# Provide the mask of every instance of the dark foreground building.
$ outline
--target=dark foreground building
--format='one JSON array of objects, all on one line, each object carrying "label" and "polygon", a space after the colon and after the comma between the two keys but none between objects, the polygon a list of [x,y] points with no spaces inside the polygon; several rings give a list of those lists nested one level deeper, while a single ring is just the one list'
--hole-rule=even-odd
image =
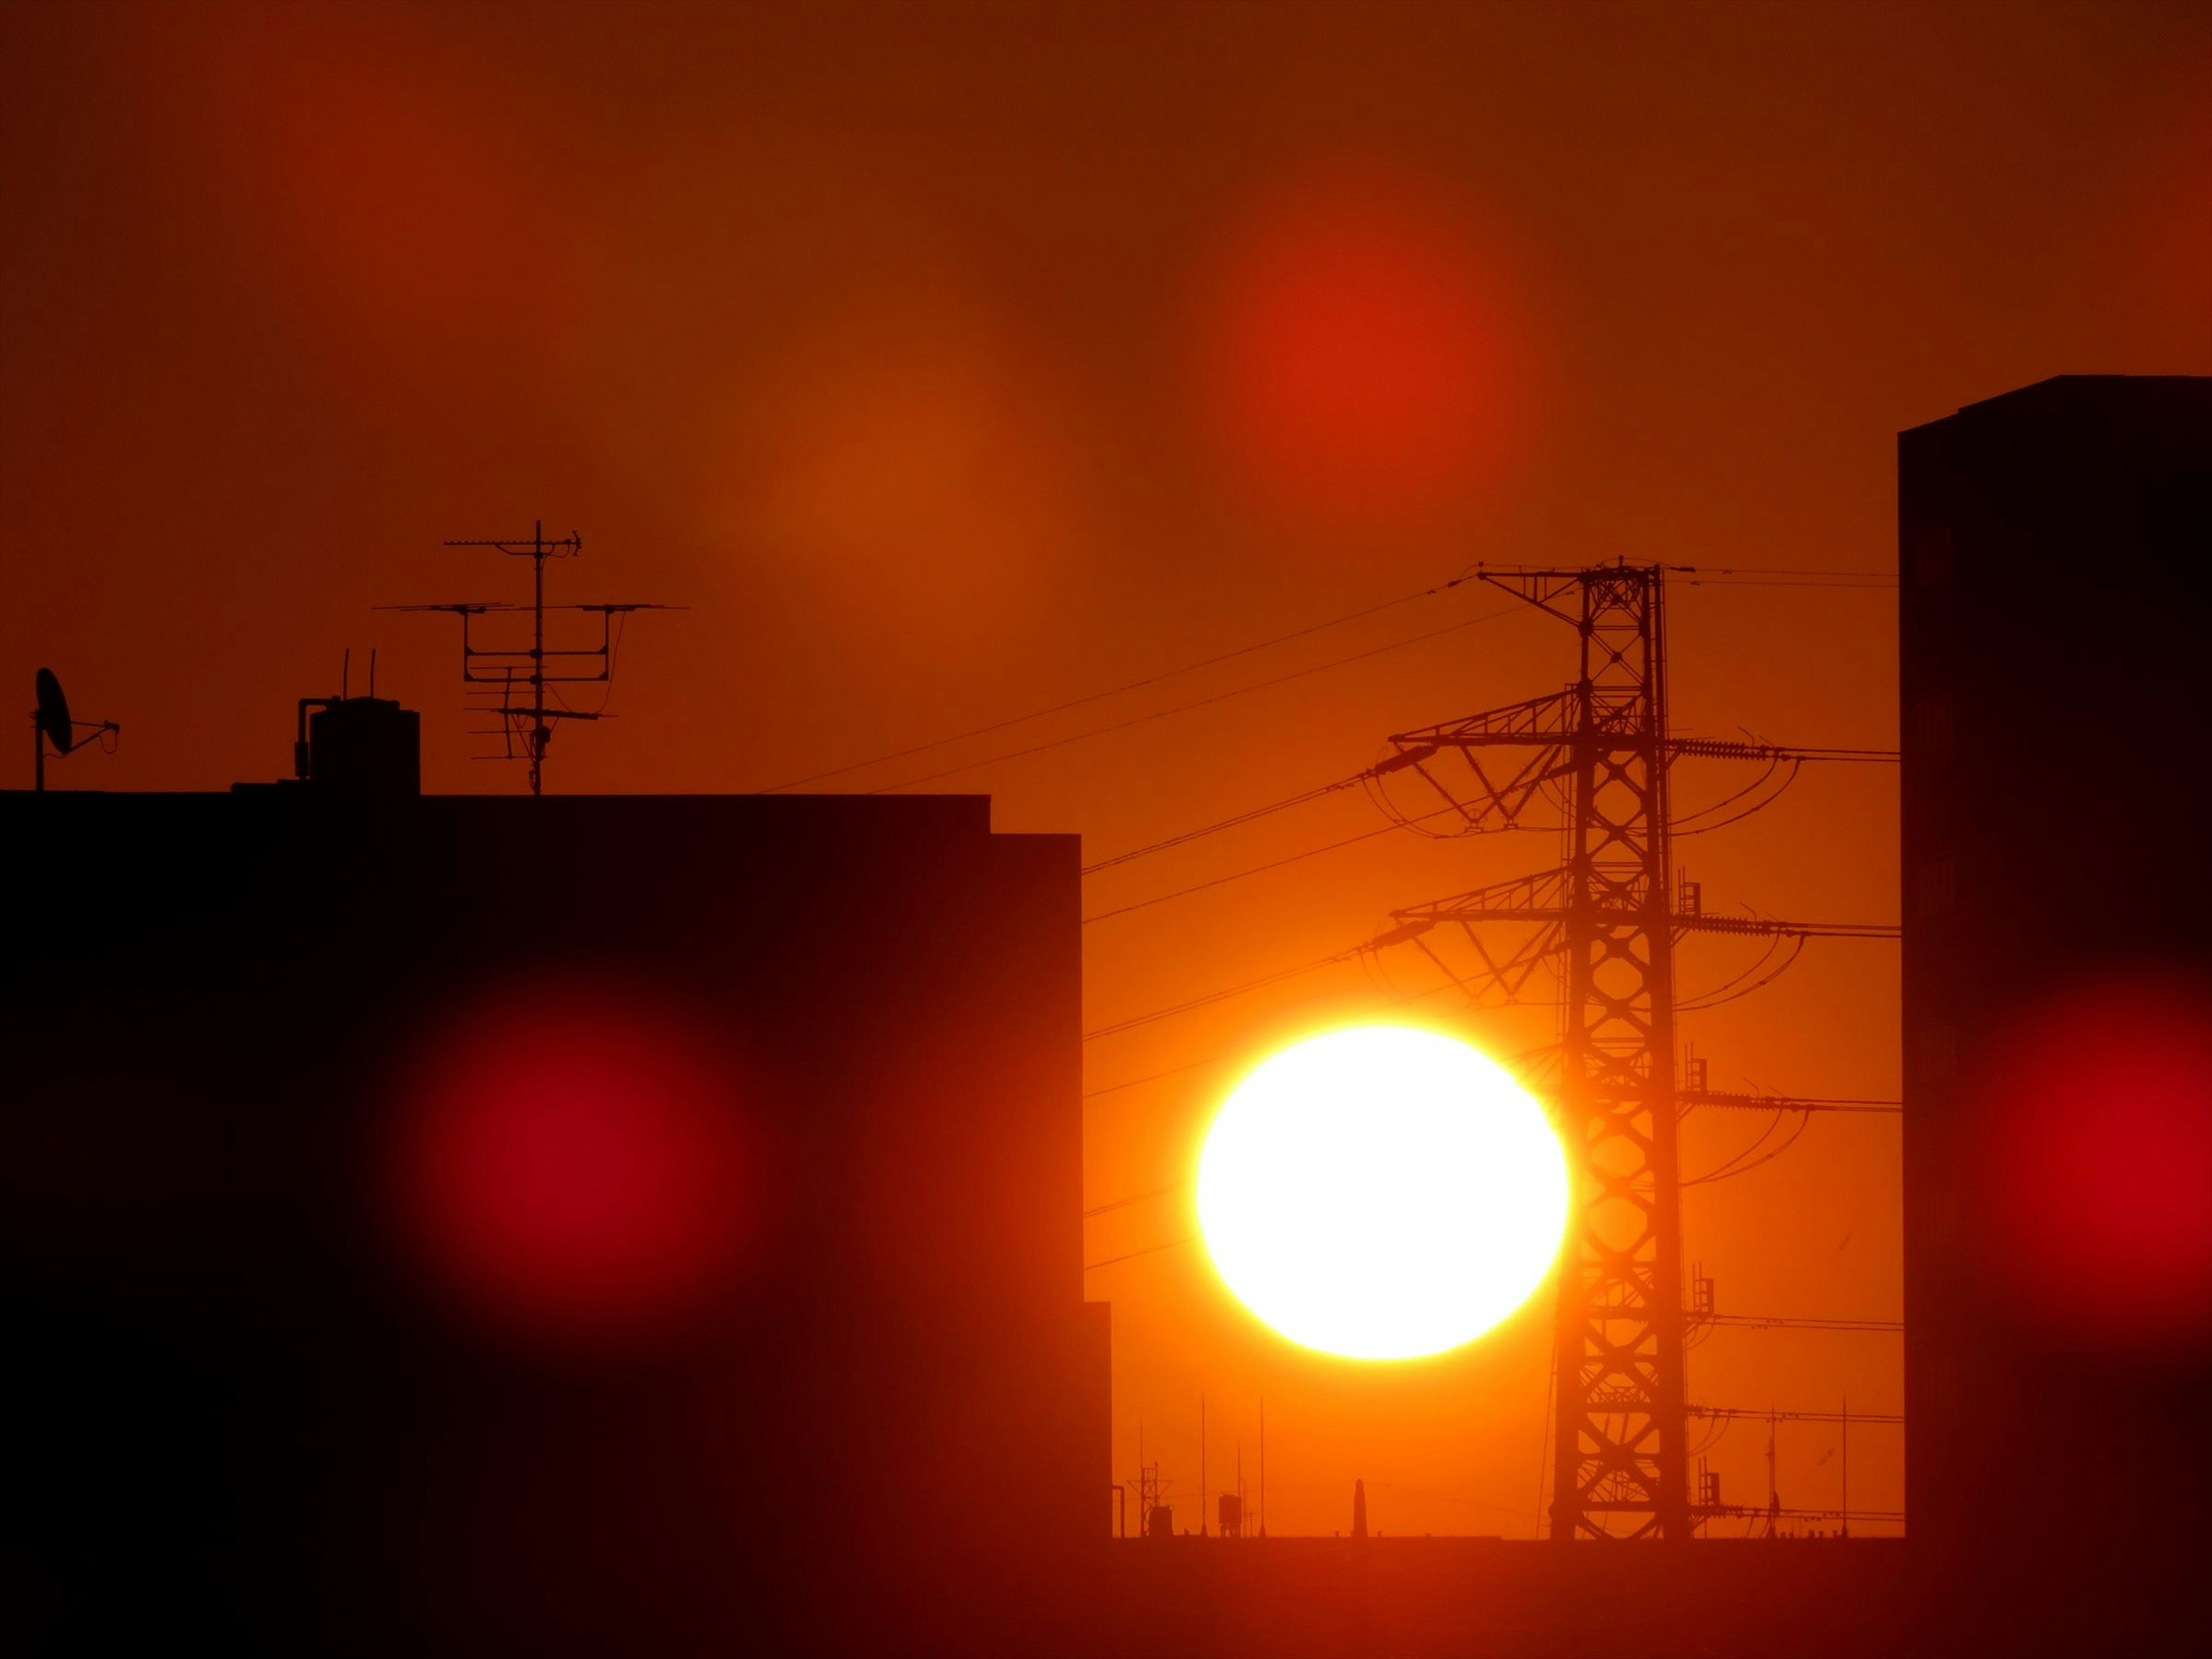
[{"label": "dark foreground building", "polygon": [[1900,437],[1909,1528],[1933,1641],[1950,1652],[2152,1651],[2200,1625],[2212,1434],[2212,748],[2206,744],[2207,620],[2212,617],[2212,379],[2064,377],[1978,404]]},{"label": "dark foreground building", "polygon": [[0,1254],[9,1358],[0,1372],[0,1554],[9,1650],[563,1654],[1035,1650],[1040,1595],[1076,1583],[1110,1528],[1106,1309],[1081,1302],[1079,875],[1074,837],[992,836],[985,799],[365,799],[316,784],[216,795],[0,795],[0,838],[15,874],[6,935]]}]

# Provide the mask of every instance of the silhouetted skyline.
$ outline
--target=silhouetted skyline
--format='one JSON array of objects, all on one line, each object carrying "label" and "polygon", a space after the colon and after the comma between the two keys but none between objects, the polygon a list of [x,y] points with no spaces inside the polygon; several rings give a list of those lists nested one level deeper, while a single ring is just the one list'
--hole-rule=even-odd
[{"label": "silhouetted skyline", "polygon": [[[1476,562],[1571,565],[1617,558],[1749,574],[1675,581],[1674,707],[1682,731],[1887,749],[1898,743],[1895,434],[2057,374],[2212,374],[2212,23],[2193,5],[1066,5],[455,6],[392,4],[16,7],[0,23],[0,163],[16,228],[0,258],[0,362],[14,394],[0,476],[0,686],[58,670],[79,714],[121,722],[122,747],[56,767],[58,790],[212,790],[288,774],[295,700],[334,690],[343,652],[380,653],[380,692],[418,714],[429,794],[519,790],[515,769],[477,767],[445,631],[372,609],[412,599],[507,597],[513,578],[441,543],[545,520],[589,534],[579,592],[653,594],[693,608],[624,662],[609,723],[560,750],[550,787],[569,793],[988,791],[998,830],[1081,835],[1093,864],[1360,774],[1392,733],[1555,687],[1565,672],[1552,628],[1458,579]],[[1335,1532],[1358,1478],[1391,1532],[1534,1533],[1550,1386],[1547,1301],[1455,1356],[1389,1373],[1310,1357],[1256,1325],[1184,1244],[1191,1148],[1243,1058],[1444,982],[1337,958],[1399,908],[1527,868],[1526,841],[1392,835],[1358,787],[1087,876],[1082,885],[1088,1294],[1115,1304],[1114,1472],[1161,1461],[1195,1502],[1202,1394],[1216,1460],[1268,1409],[1276,1533]],[[1836,1118],[1754,1176],[1697,1190],[1685,1247],[1728,1310],[1887,1322],[1903,1316],[1903,1195],[1894,1126]],[[1769,992],[1713,1009],[1694,1036],[1714,1087],[1887,1101],[1901,1091],[1894,958],[1814,952]],[[1894,916],[1898,799],[1884,777],[1808,778],[1757,823],[1686,849],[1693,880],[1782,915]],[[1694,1358],[1705,1398],[1896,1412],[1905,1370],[1892,1338],[1717,1328]],[[1782,1437],[1778,1480],[1791,1494],[1833,1495],[1840,1437],[1813,1425]],[[1886,1513],[1905,1506],[1902,1454],[1852,1440],[1853,1498]],[[1759,1125],[1716,1113],[1685,1131],[1694,1170],[1726,1168]],[[1765,1489],[1765,1443],[1739,1426],[1709,1449],[1730,1493]],[[1493,1053],[1549,1041],[1549,1008],[1462,1022]]]}]

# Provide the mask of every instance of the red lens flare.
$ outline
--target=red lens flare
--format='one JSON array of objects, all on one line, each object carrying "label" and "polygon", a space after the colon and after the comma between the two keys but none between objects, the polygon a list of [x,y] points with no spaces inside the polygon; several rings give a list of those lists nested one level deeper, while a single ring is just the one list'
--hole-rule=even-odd
[{"label": "red lens flare", "polygon": [[526,160],[528,100],[521,88],[486,64],[470,60],[433,21],[335,8],[293,7],[252,11],[206,9],[191,13],[189,26],[156,30],[164,81],[179,79],[196,92],[201,135],[216,171],[208,200],[251,241],[252,269],[325,333],[373,326],[390,336],[478,339],[488,333],[519,335],[526,321],[544,325],[543,296],[565,259],[559,238],[547,238],[541,181]]},{"label": "red lens flare", "polygon": [[479,1008],[434,1046],[404,1107],[398,1169],[403,1221],[411,1245],[445,1289],[469,1310],[516,1334],[588,1342],[623,1340],[679,1324],[698,1313],[729,1280],[757,1219],[753,1164],[732,1073],[712,1039],[686,1019],[630,994],[553,993],[509,997]]},{"label": "red lens flare", "polygon": [[1984,1078],[1977,1125],[1984,1139],[1991,1187],[1993,1260],[2022,1306],[2085,1337],[2150,1348],[2212,1336],[2212,986],[2147,977],[2104,981],[2044,1004],[2014,1029]]},{"label": "red lens flare", "polygon": [[1495,247],[1486,251],[1449,206],[1374,179],[1346,178],[1323,181],[1255,216],[1231,244],[1218,270],[1203,357],[1202,407],[1216,447],[1240,480],[1271,505],[1352,526],[1430,520],[1481,499],[1515,457],[1526,421],[1525,328],[1505,298]]}]

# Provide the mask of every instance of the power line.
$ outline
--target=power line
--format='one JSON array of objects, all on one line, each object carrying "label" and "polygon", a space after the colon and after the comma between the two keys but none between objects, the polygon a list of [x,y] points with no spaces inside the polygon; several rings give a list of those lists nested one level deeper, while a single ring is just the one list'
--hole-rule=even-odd
[{"label": "power line", "polygon": [[1446,807],[1406,820],[1391,822],[1370,830],[1165,893],[1083,917],[1083,927],[1197,893],[1401,830],[1409,825],[1438,817],[1456,814],[1457,807]]},{"label": "power line", "polygon": [[887,793],[1046,751],[1177,715],[1413,646],[1510,614],[1510,609],[1487,612],[1433,629],[1178,705],[902,781],[865,792],[872,794]]},{"label": "power line", "polygon": [[1670,573],[1683,575],[1690,586],[1713,585],[1844,586],[1895,588],[1899,580],[1895,573],[1863,570],[1808,570],[1784,567],[1701,567],[1691,565],[1672,565],[1662,567]]},{"label": "power line", "polygon": [[1689,1403],[1684,1407],[1687,1417],[1713,1419],[1746,1420],[1903,1426],[1905,1419],[1902,1414],[1827,1411],[1775,1411],[1765,1409],[1722,1407]]},{"label": "power line", "polygon": [[1699,1109],[1767,1110],[1897,1115],[1903,1112],[1900,1101],[1854,1097],[1802,1097],[1700,1089],[1677,1090],[1676,1098],[1685,1109]]},{"label": "power line", "polygon": [[[1093,704],[1297,641],[1447,592],[1480,578],[1479,572],[1469,572],[1436,585],[1255,642],[1035,710],[766,787],[755,793],[773,793],[851,774]],[[1675,566],[1693,586],[1714,584],[1895,586],[1894,574],[1864,571],[1801,571],[1780,568]],[[884,793],[952,774],[949,770],[869,793]]]},{"label": "power line", "polygon": [[1705,1314],[1694,1316],[1692,1322],[1744,1328],[1882,1333],[1900,1333],[1905,1329],[1904,1321],[1832,1319],[1734,1314]]},{"label": "power line", "polygon": [[865,769],[1109,699],[1316,634],[1443,592],[1474,579],[1464,574],[1448,581],[1273,637],[1042,708],[769,787],[756,793],[772,793]]},{"label": "power line", "polygon": [[1741,1176],[1777,1159],[1802,1137],[1812,1119],[1810,1112],[1802,1113],[1796,1126],[1785,1138],[1758,1157],[1753,1158],[1778,1128],[1789,1108],[1778,1107],[1769,1125],[1755,1140],[1714,1170],[1698,1176],[1681,1179],[1679,1184],[1686,1188]]},{"label": "power line", "polygon": [[1847,569],[1837,570],[1804,569],[1795,567],[1703,567],[1692,565],[1670,565],[1663,568],[1671,572],[1704,575],[1784,576],[1812,578],[1864,579],[1895,582],[1898,579],[1896,572]]},{"label": "power line", "polygon": [[1197,1234],[1182,1237],[1086,1264],[1084,1269],[1085,1273],[1185,1245],[1196,1242]]},{"label": "power line", "polygon": [[1086,1091],[1082,1097],[1087,1100],[1124,1091],[1195,1070],[1224,1063],[1238,1056],[1224,1053],[1163,1071]]},{"label": "power line", "polygon": [[1895,590],[1898,585],[1894,579],[1869,580],[1800,580],[1741,576],[1690,576],[1682,578],[1686,585],[1693,586],[1727,586],[1886,592]]},{"label": "power line", "polygon": [[1147,1192],[1114,1200],[1083,1211],[1084,1218],[1088,1219],[1187,1189],[1193,1182],[1186,1181],[1158,1188]]},{"label": "power line", "polygon": [[1372,768],[1349,777],[1311,788],[1269,804],[1125,852],[1084,866],[1080,873],[1086,877],[1231,829],[1360,785],[1372,775]]},{"label": "power line", "polygon": [[[1086,1042],[1209,1006],[1334,964],[1352,961],[1372,952],[1389,938],[1388,934],[1342,951],[1086,1032],[1082,1040]],[[1087,1099],[1237,1057],[1223,1054],[1085,1093]],[[1418,992],[1386,997],[1378,1006],[1382,1009],[1399,1007],[1460,988],[1449,982]]]},{"label": "power line", "polygon": [[1359,946],[1194,998],[1183,1002],[1115,1022],[1085,1033],[1082,1040],[1086,1043],[1224,1000],[1357,957],[1366,946]]}]

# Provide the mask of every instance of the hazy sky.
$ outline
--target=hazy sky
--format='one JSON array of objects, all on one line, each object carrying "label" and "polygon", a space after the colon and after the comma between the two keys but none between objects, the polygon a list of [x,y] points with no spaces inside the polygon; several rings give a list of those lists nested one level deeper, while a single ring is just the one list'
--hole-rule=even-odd
[{"label": "hazy sky", "polygon": [[[28,3],[0,15],[0,684],[55,666],[83,716],[123,721],[122,748],[57,768],[63,787],[208,788],[287,770],[293,700],[334,690],[344,648],[423,715],[428,787],[514,791],[517,768],[472,764],[449,619],[375,614],[378,603],[518,596],[524,568],[438,543],[548,526],[586,538],[560,595],[688,604],[630,626],[609,723],[563,733],[548,768],[555,790],[748,791],[1064,702],[1418,592],[1486,559],[1889,571],[1896,431],[2054,373],[2212,373],[2212,11],[2187,4],[2008,5],[69,5]],[[1389,732],[1555,690],[1572,667],[1565,629],[1509,602],[1473,584],[969,742],[824,781],[872,788],[1125,720],[1138,724],[933,782],[992,792],[1000,829],[1079,832],[1096,859],[1358,771]],[[1092,1273],[1115,1307],[1117,1474],[1145,1450],[1194,1497],[1202,1390],[1218,1486],[1267,1399],[1270,1522],[1279,1531],[1345,1527],[1356,1474],[1384,1532],[1528,1532],[1538,1502],[1548,1310],[1444,1360],[1387,1368],[1322,1362],[1256,1328],[1184,1247]],[[1375,933],[1388,910],[1543,865],[1546,836],[1442,842],[1387,835],[1089,927],[1089,1023],[1101,1025],[1324,956]],[[1680,586],[1674,595],[1675,715],[1686,729],[1838,745],[1893,742],[1893,604],[1881,591]],[[1735,1311],[1893,1317],[1899,1297],[1895,1125],[1828,1119],[1771,1168],[1689,1195],[1688,1244]],[[1709,905],[1843,921],[1895,918],[1894,781],[1857,769],[1807,779],[1769,813],[1680,849]],[[1690,1031],[1717,1085],[1886,1097],[1898,1085],[1894,947],[1835,943]],[[1334,969],[1089,1045],[1093,1090],[1265,1044],[1435,982],[1422,961],[1384,960],[1385,982]],[[1724,1332],[1693,1354],[1692,1394],[1723,1404],[1900,1408],[1897,1339]],[[1091,1203],[1176,1182],[1233,1066],[1188,1070],[1088,1103]],[[1355,791],[1092,880],[1094,913],[1343,840],[1383,821]],[[1093,1261],[1182,1237],[1188,1210],[1175,1196],[1097,1218]],[[1834,1501],[1833,1436],[1806,1428],[1783,1442],[1784,1501]],[[1870,1429],[1850,1447],[1855,1504],[1901,1503],[1899,1445]],[[1424,1015],[1511,1049],[1549,1031],[1547,1010],[1466,1017],[1431,998]],[[1711,1449],[1732,1500],[1764,1498],[1763,1442],[1740,1428]],[[1691,1120],[1691,1170],[1719,1163],[1759,1125]],[[1692,991],[1747,965],[1726,944],[1686,945]],[[1694,806],[1741,780],[1685,766],[1677,796]]]}]

